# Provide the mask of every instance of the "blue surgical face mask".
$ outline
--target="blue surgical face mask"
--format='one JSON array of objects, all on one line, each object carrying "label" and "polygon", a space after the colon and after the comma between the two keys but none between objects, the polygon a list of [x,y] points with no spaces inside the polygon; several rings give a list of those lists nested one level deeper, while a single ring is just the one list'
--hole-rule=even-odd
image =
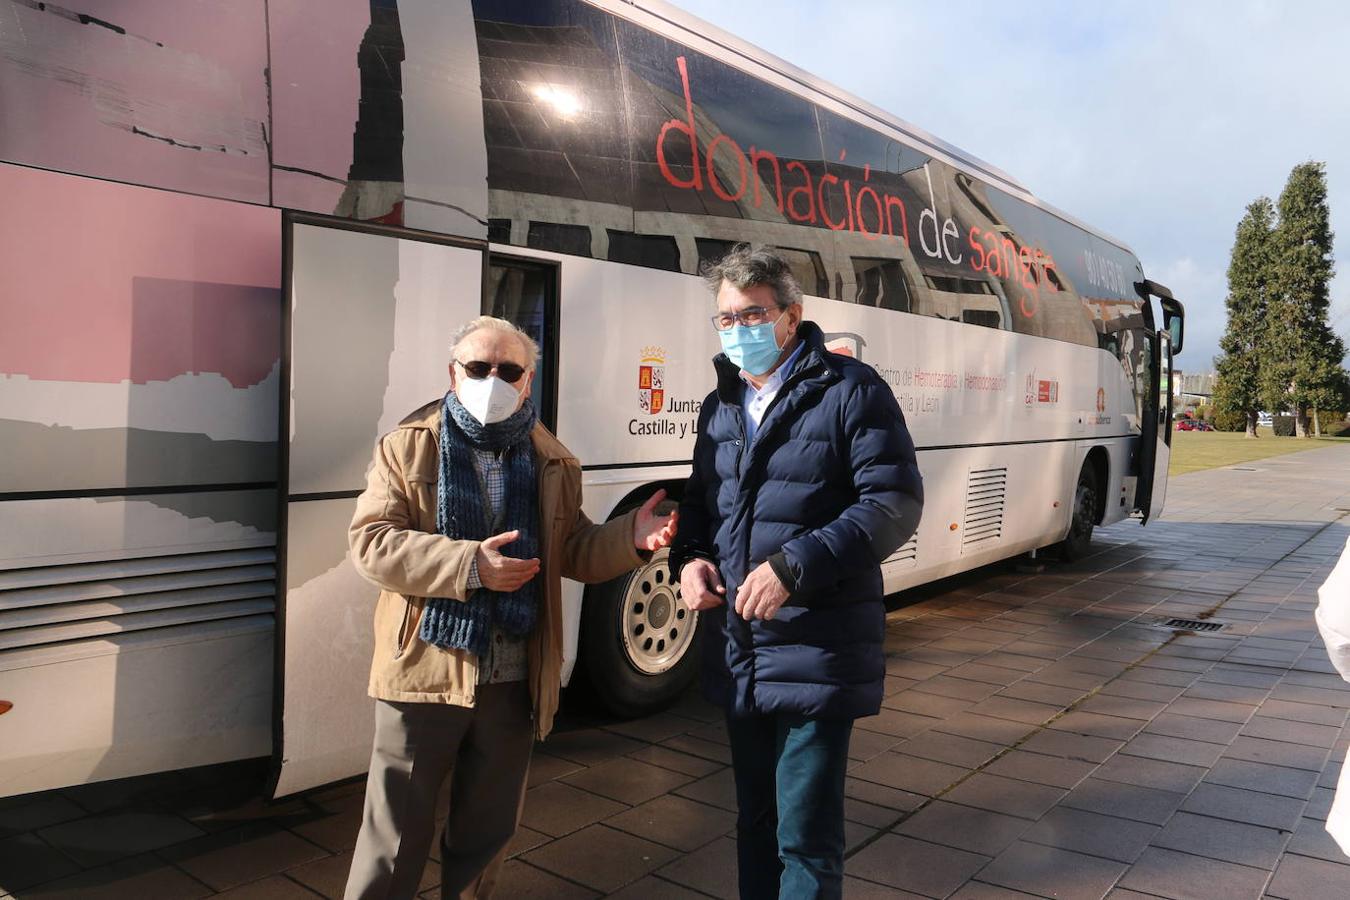
[{"label": "blue surgical face mask", "polygon": [[752,326],[736,325],[725,331],[718,332],[722,348],[729,360],[747,373],[757,376],[769,371],[777,361],[783,349],[778,343],[776,333],[776,321]]}]

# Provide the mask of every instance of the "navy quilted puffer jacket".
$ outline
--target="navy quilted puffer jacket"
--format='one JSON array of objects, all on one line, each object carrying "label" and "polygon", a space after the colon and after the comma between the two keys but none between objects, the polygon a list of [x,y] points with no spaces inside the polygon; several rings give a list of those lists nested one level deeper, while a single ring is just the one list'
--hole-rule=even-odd
[{"label": "navy quilted puffer jacket", "polygon": [[[806,343],[748,447],[744,442],[743,383],[735,366],[722,354],[714,359],[719,384],[702,406],[692,472],[684,494],[671,559],[672,576],[691,558],[704,557],[716,563],[727,589],[726,606],[703,612],[719,626],[705,632],[703,684],[708,697],[739,715],[788,711],[818,717],[859,717],[878,713],[883,694],[885,613],[880,563],[917,530],[924,495],[912,440],[891,389],[869,365],[825,350],[819,326],[803,321],[797,335]],[[736,590],[754,568],[767,561],[792,593],[774,620],[746,622],[734,612]]]}]

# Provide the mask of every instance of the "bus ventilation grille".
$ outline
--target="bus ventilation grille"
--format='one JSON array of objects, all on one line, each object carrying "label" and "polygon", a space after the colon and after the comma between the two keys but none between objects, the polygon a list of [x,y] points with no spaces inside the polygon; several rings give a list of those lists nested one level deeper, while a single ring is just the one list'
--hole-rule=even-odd
[{"label": "bus ventilation grille", "polygon": [[969,471],[962,535],[962,548],[1001,538],[1006,495],[1007,479],[1007,467],[973,469]]},{"label": "bus ventilation grille", "polygon": [[1225,627],[1227,623],[1176,618],[1157,622],[1159,627],[1181,631],[1204,632],[1216,632]]},{"label": "bus ventilation grille", "polygon": [[0,571],[0,656],[33,647],[183,625],[202,626],[213,621],[273,615],[275,604],[276,551],[272,545],[230,550],[114,559]]},{"label": "bus ventilation grille", "polygon": [[888,562],[893,563],[904,563],[917,564],[917,549],[918,537],[915,535],[899,548],[889,557]]}]

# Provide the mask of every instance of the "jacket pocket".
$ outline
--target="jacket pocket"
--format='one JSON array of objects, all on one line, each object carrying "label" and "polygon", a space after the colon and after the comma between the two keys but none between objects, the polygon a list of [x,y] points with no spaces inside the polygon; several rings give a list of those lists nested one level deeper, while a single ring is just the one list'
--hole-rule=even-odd
[{"label": "jacket pocket", "polygon": [[415,618],[415,608],[411,601],[404,597],[404,611],[402,621],[397,633],[393,659],[398,660],[405,651],[412,638],[411,632]]},{"label": "jacket pocket", "polygon": [[438,533],[437,522],[438,485],[436,475],[427,476],[421,473],[409,473],[407,477],[409,493],[408,500],[409,509],[412,513],[412,525],[418,530],[434,534]]}]

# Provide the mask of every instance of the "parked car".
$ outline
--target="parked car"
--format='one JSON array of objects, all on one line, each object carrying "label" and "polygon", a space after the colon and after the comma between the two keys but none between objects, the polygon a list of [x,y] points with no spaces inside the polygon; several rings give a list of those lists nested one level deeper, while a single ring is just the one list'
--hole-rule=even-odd
[{"label": "parked car", "polygon": [[1265,427],[1273,427],[1273,416],[1271,413],[1262,411],[1263,412],[1258,412],[1258,426]]}]

